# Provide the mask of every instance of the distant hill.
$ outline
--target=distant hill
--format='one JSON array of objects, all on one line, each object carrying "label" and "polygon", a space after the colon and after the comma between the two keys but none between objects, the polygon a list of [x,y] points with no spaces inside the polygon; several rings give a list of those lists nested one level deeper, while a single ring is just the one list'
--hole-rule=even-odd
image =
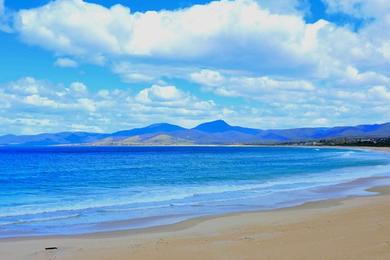
[{"label": "distant hill", "polygon": [[12,145],[35,146],[44,146],[65,144],[88,143],[94,142],[106,137],[108,134],[91,133],[85,132],[63,132],[59,133],[53,133],[55,134],[48,133],[33,135],[8,135],[0,136],[0,145]]},{"label": "distant hill", "polygon": [[211,133],[217,133],[234,132],[248,134],[254,135],[259,133],[262,131],[258,129],[247,128],[236,126],[232,126],[226,123],[225,121],[221,120],[218,120],[214,121],[201,124],[192,129],[197,130],[202,132]]},{"label": "distant hill", "polygon": [[118,146],[141,145],[153,146],[166,145],[190,145],[195,144],[191,142],[191,141],[170,135],[166,134],[158,134],[154,135],[139,135],[128,137],[121,139],[116,139],[111,137],[100,140],[90,144],[96,146]]},{"label": "distant hill", "polygon": [[246,144],[275,144],[321,140],[348,138],[390,138],[390,123],[369,125],[333,127],[282,129],[276,129],[264,130],[230,125],[221,119],[216,121],[208,122],[201,124],[191,129],[184,128],[180,126],[165,123],[155,124],[142,128],[137,128],[105,134],[98,133],[78,132],[66,132],[50,134],[26,135],[8,135],[0,136],[0,145],[44,146],[53,145],[71,145],[114,146],[147,145],[223,145]]},{"label": "distant hill", "polygon": [[127,130],[116,132],[110,135],[110,136],[115,137],[127,137],[137,135],[153,134],[164,133],[169,133],[178,131],[185,130],[185,128],[179,126],[166,123],[161,123],[157,124],[153,124],[143,128],[136,128],[129,130]]}]

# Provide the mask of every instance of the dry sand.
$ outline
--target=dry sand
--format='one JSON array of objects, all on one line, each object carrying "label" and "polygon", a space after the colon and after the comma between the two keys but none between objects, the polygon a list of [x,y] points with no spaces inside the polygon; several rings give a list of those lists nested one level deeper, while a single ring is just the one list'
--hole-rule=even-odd
[{"label": "dry sand", "polygon": [[[169,226],[138,231],[128,231],[68,237],[60,237],[0,240],[0,259],[8,260],[17,259],[95,259],[99,260],[128,259],[270,259],[390,259],[390,188],[375,188],[382,195],[311,203],[292,208],[256,213],[246,213],[192,220]],[[45,247],[57,246],[58,250],[45,250]]]}]

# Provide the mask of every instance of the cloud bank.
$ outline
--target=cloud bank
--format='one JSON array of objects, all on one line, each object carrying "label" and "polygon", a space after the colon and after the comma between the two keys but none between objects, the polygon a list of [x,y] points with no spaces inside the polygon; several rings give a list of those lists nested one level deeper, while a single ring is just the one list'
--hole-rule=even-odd
[{"label": "cloud bank", "polygon": [[77,130],[82,131],[113,131],[137,126],[151,122],[159,122],[163,116],[170,122],[181,122],[185,124],[215,117],[222,116],[222,110],[216,106],[214,102],[207,100],[202,100],[173,86],[165,86],[153,85],[134,94],[129,90],[109,89],[102,89],[96,92],[91,92],[86,85],[80,82],[74,82],[67,86],[58,85],[28,77],[7,84],[0,88],[0,124],[7,125],[8,131],[16,133],[26,133],[45,132],[48,128],[52,131]]},{"label": "cloud bank", "polygon": [[217,1],[180,10],[170,11],[131,12],[129,8],[119,5],[115,5],[109,8],[79,0],[57,0],[39,8],[20,11],[16,17],[16,29],[25,41],[63,54],[86,57],[93,60],[99,60],[114,56],[121,56],[191,62],[198,65],[209,65],[259,69],[309,69],[314,63],[314,55],[317,48],[316,34],[327,24],[323,21],[313,24],[306,24],[301,16],[285,14],[274,14],[259,5],[256,1],[248,0],[226,1]]},{"label": "cloud bank", "polygon": [[[85,112],[81,121],[94,123],[87,120],[91,115],[103,131],[104,122],[149,122],[163,118],[167,121],[176,119],[190,125],[200,119],[222,117],[238,124],[245,124],[255,127],[288,127],[302,125],[346,124],[389,121],[390,57],[390,25],[389,4],[382,0],[348,0],[342,1],[324,0],[328,14],[345,14],[364,21],[357,31],[347,24],[342,26],[322,19],[312,23],[306,21],[304,16],[310,1],[289,0],[285,1],[223,0],[176,10],[133,12],[129,7],[118,5],[108,7],[79,0],[55,0],[37,8],[21,10],[14,15],[14,30],[24,42],[52,51],[58,59],[54,62],[55,66],[74,68],[85,63],[98,64],[117,75],[121,80],[129,85],[129,90],[104,89],[93,94],[79,85],[62,87],[66,93],[63,97],[71,98],[72,102],[55,95],[32,94],[18,97],[20,105],[14,111],[29,111],[25,116],[39,107],[68,111],[74,108]],[[149,85],[136,93],[131,92],[132,86],[143,83]],[[23,80],[7,83],[7,86],[25,84],[26,90],[32,87]],[[202,94],[189,92],[193,85],[198,86]],[[2,95],[16,95],[8,86]],[[120,115],[129,110],[132,116],[115,117],[111,115]],[[112,105],[105,113],[103,108],[109,99]],[[13,103],[4,99],[4,104],[14,105],[18,102]],[[113,109],[115,101],[118,105],[118,110]]]}]

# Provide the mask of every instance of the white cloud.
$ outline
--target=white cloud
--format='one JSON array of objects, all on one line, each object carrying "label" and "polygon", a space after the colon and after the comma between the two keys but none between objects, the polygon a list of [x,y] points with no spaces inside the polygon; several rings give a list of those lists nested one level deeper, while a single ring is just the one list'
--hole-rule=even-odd
[{"label": "white cloud", "polygon": [[185,96],[183,92],[179,91],[175,86],[163,86],[153,85],[152,87],[142,90],[137,96],[137,98],[143,102],[148,101],[146,102],[155,101],[161,102],[170,101],[180,101],[185,98],[183,97]]},{"label": "white cloud", "polygon": [[390,89],[389,89],[385,86],[376,86],[371,88],[370,88],[368,92],[369,94],[373,95],[374,98],[378,100],[384,99],[385,100],[390,101]]},{"label": "white cloud", "polygon": [[0,123],[5,126],[1,129],[1,134],[10,133],[50,132],[67,130],[112,131],[130,128],[163,120],[168,122],[177,123],[183,121],[188,122],[196,122],[218,118],[222,110],[212,100],[202,100],[173,86],[165,86],[153,85],[134,94],[127,90],[111,89],[102,89],[97,92],[88,91],[87,86],[80,82],[73,82],[68,86],[56,85],[29,77],[6,84],[0,88]]},{"label": "white cloud", "polygon": [[141,91],[136,95],[135,100],[141,103],[146,104],[151,104],[154,106],[179,107],[186,107],[189,111],[194,110],[198,110],[200,109],[205,110],[210,109],[210,110],[214,109],[215,105],[214,101],[202,101],[193,96],[178,89],[174,86],[164,86],[154,85],[149,88],[147,88]]},{"label": "white cloud", "polygon": [[49,98],[38,96],[40,95],[34,94],[32,95],[27,96],[22,100],[27,104],[29,104],[34,106],[47,107],[57,108],[58,106],[58,104],[54,101],[49,99]]},{"label": "white cloud", "polygon": [[[283,10],[282,6],[295,11],[295,6],[305,1],[286,0],[287,2],[260,0],[223,0],[172,11],[131,12],[129,8],[119,5],[109,8],[80,0],[57,0],[35,9],[23,10],[15,15],[15,29],[26,42],[38,45],[64,55],[68,55],[100,64],[120,58],[128,62],[116,63],[113,67],[114,73],[119,74],[125,82],[154,82],[169,73],[158,72],[159,65],[164,70],[181,70],[196,67],[209,67],[221,69],[249,71],[263,75],[289,76],[303,79],[320,77],[325,78],[333,77],[351,66],[361,71],[372,70],[373,67],[384,70],[389,66],[390,46],[387,40],[390,36],[386,29],[389,25],[382,16],[357,33],[346,27],[340,27],[327,21],[320,20],[312,24],[305,22],[302,13]],[[347,3],[341,7],[329,0],[329,8],[347,10]],[[380,8],[381,0],[374,0],[376,8]],[[134,58],[143,62],[133,63]],[[350,4],[359,0],[348,0]],[[363,7],[369,6],[365,0]]]},{"label": "white cloud", "polygon": [[[177,117],[181,123],[221,115],[239,124],[246,119],[247,125],[262,124],[266,127],[300,125],[354,122],[358,119],[384,121],[389,113],[388,96],[390,80],[390,30],[389,5],[383,0],[349,0],[341,1],[327,0],[329,12],[342,12],[371,21],[355,31],[348,26],[340,26],[328,21],[320,20],[312,24],[306,23],[301,12],[296,10],[296,5],[305,1],[297,0],[276,1],[264,0],[223,0],[171,11],[131,12],[129,8],[119,5],[109,8],[79,0],[55,0],[39,8],[23,10],[16,14],[15,29],[26,42],[46,48],[73,61],[85,60],[109,66],[126,83],[150,82],[155,84],[134,94],[123,90],[101,90],[95,93],[78,83],[51,91],[44,83],[26,79],[22,88],[15,86],[12,91],[0,91],[1,107],[17,106],[21,111],[27,104],[29,109],[38,111],[40,107],[53,101],[52,109],[79,110],[91,117],[102,129],[113,122],[150,122],[147,120]],[[237,107],[231,106],[222,108],[211,101],[203,100],[169,83],[187,79],[200,85],[207,91],[229,99],[217,98],[226,104],[238,97],[232,104],[238,103]],[[85,117],[71,124],[83,128],[89,122]],[[26,96],[30,96],[30,104],[26,103]],[[72,62],[67,61],[68,68]]]},{"label": "white cloud", "polygon": [[351,54],[354,59],[348,61],[353,62],[349,65],[359,66],[365,69],[374,67],[379,70],[388,70],[386,69],[390,64],[390,50],[389,46],[390,30],[387,29],[390,27],[390,6],[388,0],[347,0],[343,1],[325,0],[328,7],[328,12],[335,13],[341,12],[355,17],[361,19],[366,23],[355,33],[351,34],[355,39],[351,42],[345,37],[338,38],[344,43],[346,53]]},{"label": "white cloud", "polygon": [[[390,113],[390,90],[388,86],[382,85],[344,89],[340,91],[336,88],[313,88],[302,89],[302,85],[284,86],[285,82],[275,81],[271,79],[245,77],[241,75],[229,75],[219,72],[225,83],[230,85],[221,85],[220,89],[237,93],[249,101],[243,104],[224,106],[207,99],[201,99],[173,85],[153,85],[134,93],[125,89],[102,89],[96,92],[89,90],[82,82],[74,82],[67,86],[57,85],[31,78],[25,78],[3,85],[0,89],[0,122],[3,126],[0,133],[23,133],[52,132],[69,130],[100,131],[108,132],[142,126],[152,123],[165,121],[186,126],[193,126],[198,123],[219,118],[223,118],[234,124],[262,128],[282,128],[299,126],[310,126],[343,124],[347,121],[351,124],[367,123],[384,122]],[[211,86],[211,90],[215,90],[218,86]],[[264,82],[271,85],[262,85]]]},{"label": "white cloud", "polygon": [[241,76],[226,76],[217,71],[203,69],[202,71],[196,72],[190,74],[190,79],[195,82],[203,86],[207,90],[213,91],[215,93],[223,96],[238,97],[245,97],[251,99],[262,99],[265,95],[274,94],[276,98],[282,93],[303,92],[315,90],[315,87],[309,82],[301,80],[279,80],[270,78],[266,76],[261,77]]},{"label": "white cloud", "polygon": [[55,61],[54,65],[59,67],[68,68],[74,68],[78,67],[78,63],[74,60],[69,58],[59,58]]},{"label": "white cloud", "polygon": [[194,72],[190,74],[190,79],[199,84],[207,86],[219,86],[224,83],[225,79],[220,72],[207,69],[204,69],[198,72]]},{"label": "white cloud", "polygon": [[129,8],[119,5],[108,8],[79,0],[57,0],[39,8],[20,11],[16,17],[16,29],[25,41],[50,49],[63,54],[87,57],[120,55],[149,58],[156,58],[180,61],[190,61],[222,65],[230,63],[230,66],[244,66],[256,68],[288,68],[292,69],[303,68],[309,69],[315,60],[310,53],[316,46],[313,38],[312,44],[308,44],[307,35],[314,35],[323,27],[316,24],[306,24],[301,16],[290,14],[274,14],[258,5],[255,0],[217,1],[202,5],[196,5],[183,10],[136,13],[131,13]]},{"label": "white cloud", "polygon": [[379,17],[388,16],[390,12],[390,6],[388,0],[345,0],[341,1],[337,0],[323,0],[327,5],[329,12],[341,12],[352,15],[357,17],[366,18],[374,18]]},{"label": "white cloud", "polygon": [[[349,65],[361,71],[371,70],[375,67],[384,70],[389,66],[390,46],[387,39],[390,35],[386,30],[390,24],[381,20],[368,25],[359,32],[355,32],[346,27],[340,27],[327,21],[320,20],[312,24],[305,22],[302,13],[294,11],[296,6],[304,1],[237,0],[233,1],[223,0],[172,11],[131,12],[129,8],[119,5],[109,8],[80,0],[56,0],[38,8],[20,11],[15,17],[16,30],[26,42],[47,48],[64,55],[69,55],[101,64],[111,60],[121,59],[131,61],[114,64],[113,72],[119,74],[125,82],[156,82],[158,78],[167,74],[152,68],[164,63],[163,70],[169,67],[177,70],[196,67],[210,67],[219,69],[240,70],[266,75],[290,76],[300,78],[328,78],[345,71]],[[368,1],[358,0],[347,0],[343,5],[332,0],[328,0],[330,9],[339,9],[346,10],[356,2],[364,2],[364,8],[368,8]],[[375,0],[375,10],[383,5],[383,1]],[[130,62],[134,59],[141,60],[143,64]]]},{"label": "white cloud", "polygon": [[94,100],[92,100],[88,98],[79,98],[78,100],[77,98],[78,105],[79,103],[81,107],[90,112],[95,112],[97,109],[97,105]]},{"label": "white cloud", "polygon": [[387,115],[390,111],[390,105],[389,101],[390,91],[386,85],[375,85],[381,83],[390,84],[389,79],[383,75],[371,72],[360,72],[350,66],[347,72],[348,76],[333,79],[325,86],[323,82],[319,81],[317,86],[309,81],[286,79],[278,79],[267,77],[257,77],[242,75],[229,74],[211,70],[202,70],[191,74],[190,79],[199,84],[206,90],[225,97],[242,97],[252,104],[250,109],[238,108],[228,116],[237,120],[241,116],[243,121],[249,118],[259,120],[259,124],[264,124],[266,128],[275,127],[288,127],[300,125],[309,126],[346,124],[345,122],[353,123],[382,122],[388,121]]},{"label": "white cloud", "polygon": [[80,82],[73,82],[72,84],[71,82],[70,89],[71,89],[76,92],[81,93],[85,93],[89,90],[87,90],[87,86],[84,83]]},{"label": "white cloud", "polygon": [[360,72],[355,68],[351,66],[348,66],[345,72],[341,75],[340,74],[340,79],[339,84],[345,86],[343,87],[358,86],[371,86],[381,84],[389,84],[390,82],[390,78],[386,76],[373,71],[367,71],[362,73]]}]

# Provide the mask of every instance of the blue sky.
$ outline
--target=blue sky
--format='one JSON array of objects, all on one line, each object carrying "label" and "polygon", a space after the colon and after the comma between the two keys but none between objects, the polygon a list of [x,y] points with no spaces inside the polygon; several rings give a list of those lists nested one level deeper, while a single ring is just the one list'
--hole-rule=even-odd
[{"label": "blue sky", "polygon": [[390,121],[390,35],[387,31],[390,21],[390,6],[381,0],[288,0],[156,1],[148,0],[110,1],[54,0],[17,1],[0,0],[0,114],[1,134],[25,134],[62,131],[87,131],[108,132],[162,122],[179,124],[189,127],[208,120],[224,119],[233,124],[261,128],[286,128],[290,127],[347,125]]}]

